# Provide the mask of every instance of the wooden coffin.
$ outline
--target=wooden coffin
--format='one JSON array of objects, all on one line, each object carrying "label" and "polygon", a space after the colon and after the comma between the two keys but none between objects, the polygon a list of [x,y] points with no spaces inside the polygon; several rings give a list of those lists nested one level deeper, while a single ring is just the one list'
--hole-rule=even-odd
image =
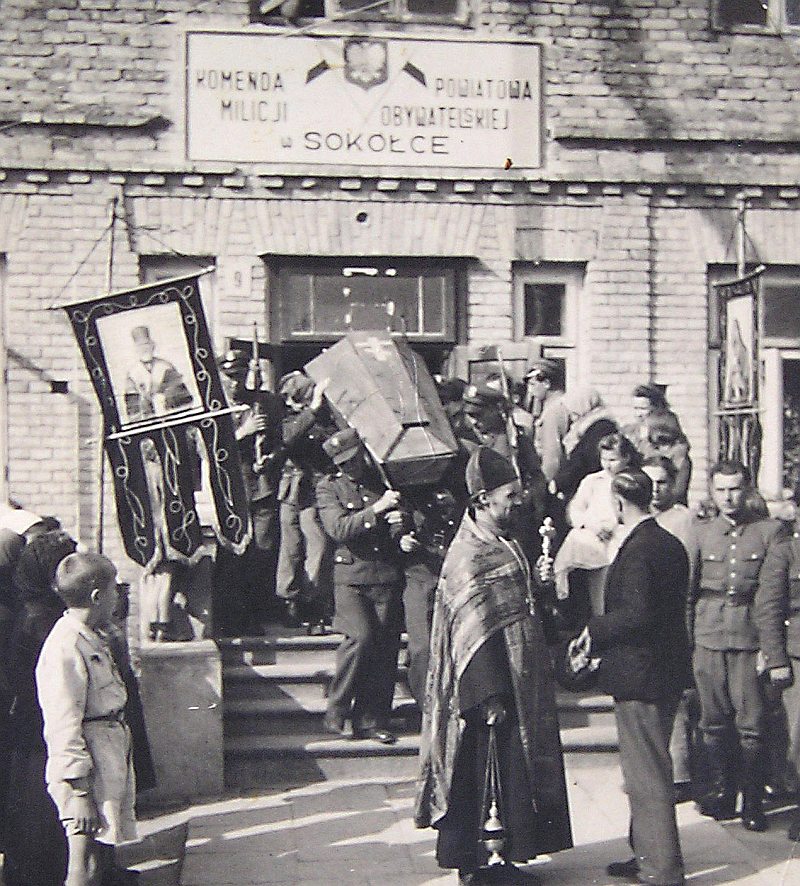
[{"label": "wooden coffin", "polygon": [[338,421],[351,426],[358,432],[373,457],[381,466],[392,485],[397,487],[437,483],[457,452],[457,445],[433,381],[424,362],[405,341],[392,338],[386,331],[359,331],[350,333],[307,364],[304,371],[317,382],[329,378],[326,396]]}]

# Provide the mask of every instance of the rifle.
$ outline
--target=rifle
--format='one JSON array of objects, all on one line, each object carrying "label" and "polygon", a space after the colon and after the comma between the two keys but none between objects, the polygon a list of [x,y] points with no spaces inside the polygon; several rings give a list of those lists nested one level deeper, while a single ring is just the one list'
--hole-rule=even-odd
[{"label": "rifle", "polygon": [[513,421],[513,405],[511,400],[510,393],[501,350],[499,346],[496,349],[496,357],[500,371],[500,377],[501,391],[505,399],[507,404],[505,412],[506,431],[511,451],[511,459],[513,467],[518,479],[522,483],[522,475],[519,463],[519,449],[518,430]]},{"label": "rifle", "polygon": [[[261,416],[261,407],[258,396],[263,386],[263,378],[260,363],[257,324],[254,320],[251,354],[245,384],[245,389],[252,393],[252,403],[253,415],[257,418]],[[257,474],[266,462],[269,454],[264,451],[266,443],[266,436],[264,432],[259,432],[255,435],[254,446],[254,470]]]}]

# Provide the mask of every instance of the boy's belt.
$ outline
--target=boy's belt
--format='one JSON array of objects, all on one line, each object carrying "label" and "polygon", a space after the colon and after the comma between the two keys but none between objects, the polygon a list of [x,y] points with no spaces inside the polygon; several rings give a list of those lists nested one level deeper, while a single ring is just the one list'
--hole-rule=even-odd
[{"label": "boy's belt", "polygon": [[119,710],[108,714],[89,717],[85,717],[83,720],[84,723],[91,722],[116,722],[124,725],[126,722],[124,710]]}]

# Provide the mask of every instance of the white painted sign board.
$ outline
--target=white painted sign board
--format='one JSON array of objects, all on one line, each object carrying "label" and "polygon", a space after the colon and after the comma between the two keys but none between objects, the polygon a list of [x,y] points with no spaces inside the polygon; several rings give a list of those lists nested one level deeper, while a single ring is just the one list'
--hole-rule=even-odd
[{"label": "white painted sign board", "polygon": [[388,38],[371,35],[326,37],[188,31],[186,50],[186,142],[188,159],[202,161],[447,168],[499,168],[510,158],[516,168],[535,168],[541,165],[540,46],[532,43]]}]

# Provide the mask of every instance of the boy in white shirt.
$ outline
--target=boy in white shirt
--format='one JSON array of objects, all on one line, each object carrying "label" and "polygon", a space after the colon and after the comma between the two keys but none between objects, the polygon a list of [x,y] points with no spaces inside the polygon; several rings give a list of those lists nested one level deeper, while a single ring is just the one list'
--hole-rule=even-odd
[{"label": "boy in white shirt", "polygon": [[68,867],[65,886],[103,886],[114,878],[114,845],[136,838],[135,789],[130,732],[123,714],[128,696],[109,649],[94,629],[108,623],[117,602],[116,570],[109,558],[93,553],[72,553],[61,562],[55,575],[57,590],[67,607],[44,643],[36,669],[37,692],[44,719],[44,736],[48,751],[45,778],[66,833],[68,845]]}]

